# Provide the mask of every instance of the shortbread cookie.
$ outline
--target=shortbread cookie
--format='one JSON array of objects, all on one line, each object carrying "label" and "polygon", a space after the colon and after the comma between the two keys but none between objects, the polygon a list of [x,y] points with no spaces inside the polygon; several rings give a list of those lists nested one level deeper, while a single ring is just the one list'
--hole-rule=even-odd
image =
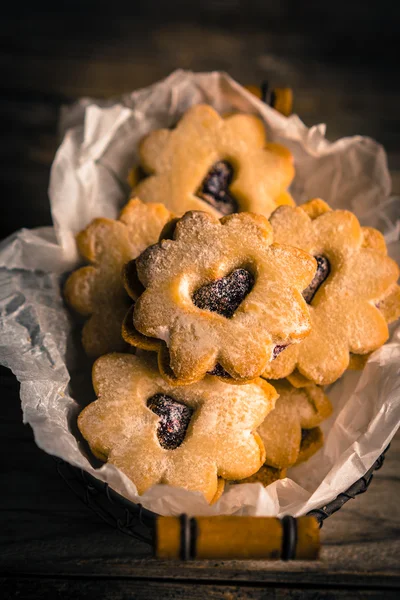
[{"label": "shortbread cookie", "polygon": [[148,246],[156,242],[163,227],[172,216],[163,204],[145,204],[133,198],[122,211],[119,220],[97,218],[76,237],[80,255],[92,265],[78,269],[68,278],[64,290],[65,298],[69,305],[79,313],[90,317],[83,327],[82,342],[88,356],[96,357],[111,351],[119,351],[125,349],[126,345],[121,335],[121,327],[123,319],[131,303],[122,285],[121,272],[123,265],[140,254]]},{"label": "shortbread cookie", "polygon": [[288,468],[296,463],[299,459],[300,450],[302,441],[302,431],[315,428],[324,420],[329,417],[332,411],[331,403],[320,387],[313,385],[298,389],[285,380],[273,382],[279,396],[274,410],[268,414],[258,431],[266,449],[266,465],[281,469]]},{"label": "shortbread cookie", "polygon": [[357,219],[351,212],[343,210],[331,210],[324,201],[317,199],[296,208],[290,207],[279,207],[270,218],[274,233],[274,240],[279,243],[292,245],[311,253],[318,261],[318,269],[315,279],[302,293],[309,304],[312,327],[311,333],[301,344],[287,348],[276,360],[269,364],[264,376],[271,379],[289,377],[294,385],[303,385],[309,381],[324,385],[334,383],[348,367],[351,355],[351,365],[362,366],[362,361],[356,356],[364,356],[380,347],[388,338],[388,323],[400,316],[400,289],[396,282],[399,275],[399,269],[395,262],[386,255],[386,246],[382,235],[376,229],[361,227]]},{"label": "shortbread cookie", "polygon": [[237,484],[254,483],[261,483],[265,487],[269,486],[276,481],[280,479],[284,479],[286,476],[286,469],[279,469],[265,465],[263,465],[256,473],[244,479],[233,482]]},{"label": "shortbread cookie", "polygon": [[208,376],[198,383],[184,387],[172,387],[159,375],[154,355],[140,356],[125,354],[111,354],[99,358],[93,366],[93,384],[98,399],[83,410],[78,419],[78,425],[95,456],[116,466],[131,479],[141,495],[154,484],[163,483],[202,493],[210,503],[221,493],[221,479],[241,479],[255,473],[265,460],[264,448],[256,429],[274,406],[277,394],[274,388],[262,379],[246,386],[231,386]]},{"label": "shortbread cookie", "polygon": [[311,429],[304,429],[302,432],[302,436],[301,441],[300,450],[295,466],[309,460],[318,450],[322,448],[324,440],[323,433],[320,427],[315,427]]},{"label": "shortbread cookie", "polygon": [[128,263],[125,280],[127,290],[136,298],[138,280],[145,289],[126,318],[123,331],[124,338],[132,345],[159,352],[160,370],[167,379],[178,384],[187,384],[201,379],[208,372],[242,382],[249,381],[259,376],[282,349],[303,339],[309,332],[309,311],[301,292],[312,281],[316,267],[315,259],[298,249],[272,243],[272,230],[264,216],[247,213],[231,215],[218,220],[205,212],[192,211],[176,221],[171,239],[166,239],[144,251],[136,261],[137,277],[129,275],[135,271]]},{"label": "shortbread cookie", "polygon": [[287,190],[294,176],[293,160],[290,151],[279,144],[267,143],[264,123],[254,115],[236,114],[223,118],[208,105],[195,105],[187,111],[173,130],[162,129],[151,132],[140,144],[141,166],[149,175],[134,188],[133,193],[145,202],[162,202],[174,213],[180,215],[190,210],[202,210],[218,216],[245,211],[249,211],[269,216],[276,207],[283,204],[295,204]]},{"label": "shortbread cookie", "polygon": [[[293,466],[300,464],[310,459],[316,452],[322,448],[324,439],[322,431],[319,427],[313,427],[315,428],[302,430],[300,447],[297,459]],[[287,476],[287,469],[275,468],[264,464],[255,474],[242,480],[233,482],[237,484],[252,483],[261,483],[265,488],[274,482]]]}]

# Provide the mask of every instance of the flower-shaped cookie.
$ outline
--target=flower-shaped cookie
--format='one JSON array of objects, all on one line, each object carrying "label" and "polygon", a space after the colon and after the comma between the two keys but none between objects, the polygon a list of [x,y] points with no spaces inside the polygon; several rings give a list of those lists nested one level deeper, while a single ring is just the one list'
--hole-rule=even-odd
[{"label": "flower-shaped cookie", "polygon": [[312,254],[318,260],[318,269],[314,281],[303,293],[310,306],[310,313],[312,324],[311,334],[301,344],[287,348],[267,367],[264,376],[272,379],[287,377],[296,385],[303,385],[310,381],[323,385],[330,384],[340,377],[349,365],[351,353],[355,355],[365,355],[379,348],[388,338],[388,324],[400,315],[400,289],[396,282],[400,273],[397,264],[386,255],[386,246],[382,235],[376,229],[361,227],[356,217],[350,212],[342,210],[332,211],[324,201],[317,199],[296,208],[280,206],[270,218],[276,242],[295,246]]},{"label": "flower-shaped cookie", "polygon": [[267,143],[264,124],[254,115],[236,114],[223,118],[208,105],[195,105],[187,111],[173,130],[162,129],[151,132],[142,142],[140,148],[141,166],[150,176],[142,180],[134,189],[134,194],[145,202],[163,202],[174,213],[180,215],[190,210],[203,210],[218,216],[235,212],[250,211],[269,216],[276,207],[283,204],[295,204],[287,190],[294,176],[292,156],[288,149],[276,143]]},{"label": "flower-shaped cookie", "polygon": [[238,481],[232,482],[237,484],[256,483],[261,483],[265,487],[269,486],[276,481],[280,479],[284,479],[286,476],[286,469],[280,469],[268,466],[264,464],[256,473],[244,479]]},{"label": "flower-shaped cookie", "polygon": [[303,429],[299,455],[297,460],[294,466],[306,461],[318,451],[323,446],[324,438],[322,431],[320,427],[315,427],[311,429]]},{"label": "flower-shaped cookie", "polygon": [[[126,319],[123,333],[126,340],[133,345],[158,351],[160,356],[160,369],[163,375],[178,384],[185,384],[200,380],[207,373],[219,366],[233,379],[244,382],[259,376],[276,354],[276,348],[302,340],[309,332],[309,312],[301,292],[310,282],[315,274],[316,262],[312,257],[298,249],[272,243],[272,229],[264,216],[247,213],[230,215],[220,220],[206,213],[192,211],[175,221],[171,239],[165,239],[143,252],[136,260],[137,276],[145,289]],[[135,297],[136,281],[130,282],[128,264],[127,289]]]},{"label": "flower-shaped cookie", "polygon": [[90,317],[83,327],[82,342],[87,354],[94,357],[113,351],[122,350],[127,347],[121,335],[121,325],[127,310],[131,304],[122,284],[121,272],[123,265],[140,254],[147,246],[156,242],[163,227],[172,216],[163,204],[145,204],[136,199],[131,199],[122,211],[118,221],[99,217],[77,236],[77,244],[82,257],[92,264],[77,270],[68,278],[64,290],[65,298],[69,305],[79,313]]},{"label": "flower-shaped cookie", "polygon": [[[302,429],[300,445],[297,449],[297,457],[294,463],[287,466],[296,466],[301,463],[305,462],[319,450],[323,445],[324,437],[320,427],[314,427],[310,429]],[[287,477],[287,468],[282,468],[274,467],[264,464],[256,473],[247,478],[234,482],[238,484],[253,483],[261,483],[265,488],[276,481]],[[280,458],[284,457],[287,460],[290,456],[286,453],[281,453]],[[281,443],[286,444],[286,438],[284,434],[281,439]],[[293,459],[295,453],[292,453],[291,459]]]},{"label": "flower-shaped cookie", "polygon": [[[313,385],[301,388],[295,388],[287,380],[274,382],[274,386],[279,394],[274,410],[268,414],[262,425],[257,430],[265,446],[266,456],[265,465],[280,469],[286,469],[299,461],[303,436],[301,431],[308,430],[313,431],[324,420],[329,417],[332,411],[331,403],[320,387]],[[305,448],[303,443],[303,455],[305,458]],[[314,448],[314,452],[320,447],[318,446]],[[309,449],[311,444],[307,444]]]},{"label": "flower-shaped cookie", "polygon": [[173,387],[160,377],[153,355],[137,356],[126,354],[109,354],[98,359],[93,368],[93,383],[98,399],[83,410],[78,419],[78,425],[96,457],[113,464],[132,480],[140,495],[156,483],[164,483],[203,493],[207,501],[211,502],[220,495],[222,479],[240,479],[256,472],[264,461],[264,449],[256,430],[267,414],[273,409],[277,395],[274,388],[262,379],[246,386],[231,386],[208,376],[199,383],[184,387]]}]

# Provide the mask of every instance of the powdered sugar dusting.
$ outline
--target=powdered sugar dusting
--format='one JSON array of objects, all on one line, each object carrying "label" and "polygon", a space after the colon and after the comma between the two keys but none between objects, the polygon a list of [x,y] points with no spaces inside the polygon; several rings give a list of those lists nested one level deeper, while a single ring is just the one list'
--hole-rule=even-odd
[{"label": "powdered sugar dusting", "polygon": [[[309,314],[301,292],[311,280],[315,270],[315,260],[296,249],[271,245],[270,226],[263,217],[244,213],[230,216],[223,224],[203,212],[190,212],[177,222],[173,240],[147,251],[137,259],[138,277],[147,288],[136,304],[133,318],[135,327],[145,335],[162,339],[168,343],[171,359],[170,365],[177,378],[193,380],[193,376],[200,378],[218,362],[234,378],[254,378],[260,374],[271,359],[273,347],[279,344],[290,344],[303,337],[309,332]],[[239,304],[235,300],[234,313],[230,308],[228,318],[207,308],[204,299],[200,302],[200,292],[223,286],[225,296],[225,277],[236,272],[250,273],[254,284]]]},{"label": "powdered sugar dusting", "polygon": [[[261,465],[261,450],[252,433],[261,423],[274,406],[277,395],[273,386],[252,384],[245,386],[233,386],[209,377],[198,383],[182,387],[173,387],[160,377],[154,357],[144,353],[140,356],[116,354],[103,357],[96,362],[93,373],[94,383],[99,399],[87,407],[79,417],[79,427],[97,456],[106,458],[121,469],[136,485],[141,494],[151,485],[161,482],[201,491],[210,502],[216,489],[218,475],[238,480],[255,472]],[[162,419],[163,407],[159,406],[159,398],[167,398],[169,403],[190,411],[185,418],[185,434],[178,444],[172,442],[176,433],[172,433],[171,442],[165,445],[160,442],[159,435],[172,425]]]},{"label": "powdered sugar dusting", "polygon": [[[325,267],[323,281],[310,293],[312,297],[310,311],[312,326],[310,335],[297,345],[289,348],[266,368],[265,376],[276,378],[289,376],[296,367],[302,375],[318,384],[327,385],[337,380],[348,367],[351,353],[364,355],[377,349],[388,339],[388,329],[384,313],[377,308],[380,299],[386,295],[398,278],[399,270],[395,262],[386,255],[386,249],[382,236],[370,229],[365,230],[366,236],[357,219],[351,212],[339,210],[331,211],[326,204],[322,208],[319,199],[306,204],[304,209],[289,207],[279,208],[271,218],[276,241],[283,244],[293,244],[315,256],[323,256],[329,265],[329,272]],[[315,210],[321,210],[319,215],[312,219],[307,215]]]}]

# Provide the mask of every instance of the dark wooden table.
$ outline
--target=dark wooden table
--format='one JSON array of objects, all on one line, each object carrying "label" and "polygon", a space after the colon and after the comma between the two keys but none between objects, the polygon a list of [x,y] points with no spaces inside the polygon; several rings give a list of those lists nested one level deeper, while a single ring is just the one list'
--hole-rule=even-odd
[{"label": "dark wooden table", "polygon": [[[329,140],[358,133],[374,137],[386,146],[395,192],[400,193],[400,81],[396,56],[398,16],[384,0],[372,8],[364,3],[338,0],[334,3],[284,1],[272,4],[253,0],[206,0],[196,6],[177,0],[121,3],[118,13],[110,3],[88,1],[84,5],[74,1],[45,13],[38,2],[29,8],[10,5],[0,23],[0,59],[1,203],[0,238],[19,228],[51,224],[47,193],[49,170],[58,142],[57,128],[60,106],[84,95],[107,97],[147,85],[179,67],[197,70],[224,69],[244,84],[268,79],[276,84],[289,83],[295,91],[295,110],[308,125],[326,121]],[[54,460],[36,447],[30,428],[22,424],[17,381],[5,370],[1,371],[0,439],[1,525],[0,573],[2,597],[35,598],[204,598],[365,598],[400,597],[400,527],[400,437],[395,438],[382,469],[376,475],[367,493],[350,502],[324,524],[322,560],[314,564],[247,562],[168,563],[152,560],[149,548],[106,526],[71,493],[57,473]]]}]

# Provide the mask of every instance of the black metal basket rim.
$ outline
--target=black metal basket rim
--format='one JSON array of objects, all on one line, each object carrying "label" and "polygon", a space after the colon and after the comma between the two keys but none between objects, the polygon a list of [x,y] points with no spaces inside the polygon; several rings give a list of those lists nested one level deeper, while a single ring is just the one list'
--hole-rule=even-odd
[{"label": "black metal basket rim", "polygon": [[[73,466],[61,459],[55,457],[58,472],[67,484],[89,508],[96,513],[99,517],[110,525],[115,527],[124,533],[149,544],[153,544],[153,535],[155,519],[159,516],[154,512],[145,508],[140,504],[134,503],[112,489],[109,485],[83,470]],[[368,489],[375,471],[381,468],[389,445],[365,474],[344,492],[339,494],[336,498],[322,507],[309,512],[307,516],[314,516],[322,527],[324,520],[336,512],[347,502]],[[72,473],[72,477],[68,477],[67,473]]]}]

